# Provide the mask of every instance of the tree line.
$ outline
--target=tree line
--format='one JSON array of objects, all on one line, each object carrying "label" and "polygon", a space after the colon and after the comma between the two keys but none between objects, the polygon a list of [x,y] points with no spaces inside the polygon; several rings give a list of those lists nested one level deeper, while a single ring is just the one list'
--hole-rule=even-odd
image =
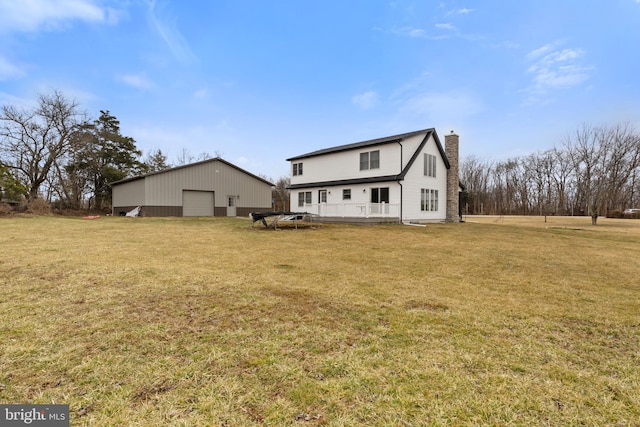
[{"label": "tree line", "polygon": [[[145,158],[133,138],[121,134],[119,120],[107,110],[101,110],[98,118],[90,119],[75,100],[65,97],[59,90],[51,93],[39,95],[34,108],[19,108],[13,105],[4,105],[0,110],[0,203],[7,202],[14,204],[21,201],[27,205],[42,201],[61,210],[109,210],[111,206],[111,183],[130,177],[159,171],[172,167],[214,158],[207,152],[194,156],[184,147],[172,165],[161,150],[150,151]],[[288,209],[288,177],[282,177],[276,183],[273,190],[274,206],[284,210]],[[215,151],[215,157],[222,157],[222,153]]]},{"label": "tree line", "polygon": [[20,108],[13,105],[3,105],[0,111],[0,201],[11,202],[23,200],[28,204],[38,200],[44,200],[62,209],[82,209],[99,210],[109,208],[111,201],[111,183],[134,175],[153,172],[169,167],[166,156],[159,150],[151,153],[144,159],[133,138],[121,134],[119,121],[107,110],[101,110],[98,119],[89,119],[76,101],[68,98],[58,91],[39,95],[35,108]]},{"label": "tree line", "polygon": [[460,164],[460,178],[466,189],[462,213],[504,215],[590,215],[595,225],[599,215],[613,215],[626,209],[640,207],[640,135],[629,123],[613,125],[597,125],[584,124],[563,138],[557,147],[525,156],[496,162],[484,161],[475,156],[466,157]]}]

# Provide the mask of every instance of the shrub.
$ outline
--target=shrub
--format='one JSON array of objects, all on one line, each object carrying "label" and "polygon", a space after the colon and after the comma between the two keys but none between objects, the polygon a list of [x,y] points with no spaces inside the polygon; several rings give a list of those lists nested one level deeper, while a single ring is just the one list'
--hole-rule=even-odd
[{"label": "shrub", "polygon": [[0,216],[6,216],[10,215],[13,211],[13,208],[8,203],[0,202]]},{"label": "shrub", "polygon": [[613,211],[608,211],[606,217],[609,218],[623,218],[624,216],[622,211],[618,210],[611,210]]},{"label": "shrub", "polygon": [[26,212],[38,215],[51,215],[51,207],[50,203],[45,200],[40,198],[36,198],[31,200],[28,202]]}]

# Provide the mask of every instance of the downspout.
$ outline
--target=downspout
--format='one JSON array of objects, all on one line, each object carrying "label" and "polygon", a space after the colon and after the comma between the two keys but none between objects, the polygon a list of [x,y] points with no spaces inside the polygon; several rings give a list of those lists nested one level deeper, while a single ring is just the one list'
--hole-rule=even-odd
[{"label": "downspout", "polygon": [[[401,180],[397,180],[400,187],[400,196],[399,217],[399,223],[402,224],[403,222],[402,210],[403,206],[403,186]],[[400,155],[400,173],[402,173],[403,167],[403,145],[401,144],[401,140],[399,140],[398,143],[399,144],[401,148]]]}]

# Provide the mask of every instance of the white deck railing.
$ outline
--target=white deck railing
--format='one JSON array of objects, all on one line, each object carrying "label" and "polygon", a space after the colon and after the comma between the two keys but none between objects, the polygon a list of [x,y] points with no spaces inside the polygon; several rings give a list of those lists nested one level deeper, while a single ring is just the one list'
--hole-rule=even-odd
[{"label": "white deck railing", "polygon": [[297,209],[324,217],[360,217],[365,218],[376,217],[385,218],[390,217],[392,218],[399,217],[399,204],[383,203],[340,203],[336,204],[322,203],[316,203],[312,204],[307,204]]}]

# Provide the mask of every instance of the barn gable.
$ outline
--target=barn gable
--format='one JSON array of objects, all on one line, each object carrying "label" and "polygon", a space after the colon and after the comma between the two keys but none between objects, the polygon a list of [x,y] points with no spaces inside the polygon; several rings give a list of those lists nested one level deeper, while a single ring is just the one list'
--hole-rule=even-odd
[{"label": "barn gable", "polygon": [[131,178],[112,183],[113,193],[113,215],[119,215],[137,206],[141,206],[141,216],[247,216],[251,211],[271,209],[271,193],[272,183],[220,158],[215,158],[199,162]]}]

